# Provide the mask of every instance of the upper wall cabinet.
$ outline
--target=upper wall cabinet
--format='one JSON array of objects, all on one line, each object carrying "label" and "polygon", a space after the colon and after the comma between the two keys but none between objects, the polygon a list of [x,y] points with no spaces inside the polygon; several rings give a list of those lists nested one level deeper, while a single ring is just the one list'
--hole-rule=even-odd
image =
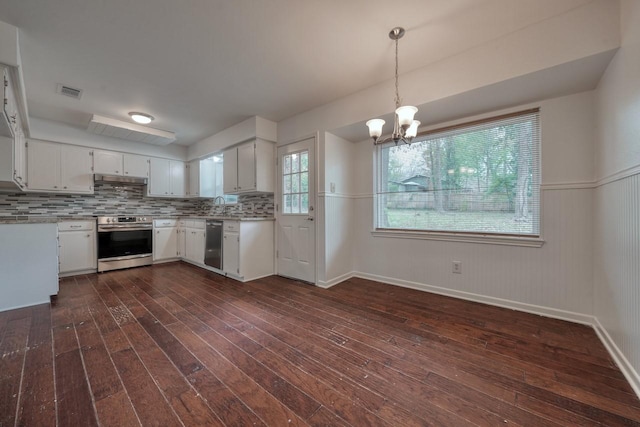
[{"label": "upper wall cabinet", "polygon": [[157,197],[185,197],[185,187],[186,181],[185,176],[186,167],[185,163],[181,161],[156,158],[150,158],[150,164],[149,181],[147,187],[147,195]]},{"label": "upper wall cabinet", "polygon": [[102,150],[95,150],[94,155],[94,174],[112,175],[141,178],[147,178],[149,175],[149,158],[144,156],[139,155]]},{"label": "upper wall cabinet", "polygon": [[262,193],[273,193],[275,188],[275,144],[261,139],[257,139],[239,145],[224,151],[223,166],[223,188],[225,194]]},{"label": "upper wall cabinet", "polygon": [[44,191],[49,192],[72,193],[93,194],[92,151],[88,148],[41,141],[29,141],[27,145],[27,163],[28,177],[26,186],[29,191]]},{"label": "upper wall cabinet", "polygon": [[200,160],[193,160],[187,164],[188,174],[188,184],[186,187],[186,196],[188,197],[195,198],[200,197]]},{"label": "upper wall cabinet", "polygon": [[24,189],[26,178],[26,158],[25,135],[23,127],[23,121],[19,112],[18,103],[14,89],[14,84],[11,79],[8,70],[0,65],[0,79],[3,83],[0,87],[0,100],[2,107],[0,110],[0,136],[2,140],[0,143],[0,185],[4,188]]}]

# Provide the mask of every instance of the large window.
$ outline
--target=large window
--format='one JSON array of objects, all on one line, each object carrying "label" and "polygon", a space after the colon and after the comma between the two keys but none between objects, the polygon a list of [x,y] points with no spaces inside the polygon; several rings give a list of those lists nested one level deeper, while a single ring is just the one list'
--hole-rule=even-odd
[{"label": "large window", "polygon": [[391,229],[482,234],[501,234],[534,237],[540,235],[540,145],[539,114],[537,109],[429,132],[418,136],[410,146],[389,144],[378,147],[377,204],[377,229]]}]

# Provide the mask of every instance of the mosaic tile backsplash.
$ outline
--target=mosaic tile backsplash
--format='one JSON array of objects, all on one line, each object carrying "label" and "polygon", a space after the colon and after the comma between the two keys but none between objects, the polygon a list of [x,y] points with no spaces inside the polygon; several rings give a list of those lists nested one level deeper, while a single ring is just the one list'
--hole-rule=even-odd
[{"label": "mosaic tile backsplash", "polygon": [[144,187],[138,186],[103,184],[96,184],[94,195],[77,195],[18,193],[0,193],[0,218],[19,216],[67,217],[81,216],[132,215],[167,216],[210,216],[221,215],[237,217],[274,217],[274,199],[272,194],[250,195],[240,196],[237,204],[226,205],[226,210],[209,199],[169,199],[144,197]]}]

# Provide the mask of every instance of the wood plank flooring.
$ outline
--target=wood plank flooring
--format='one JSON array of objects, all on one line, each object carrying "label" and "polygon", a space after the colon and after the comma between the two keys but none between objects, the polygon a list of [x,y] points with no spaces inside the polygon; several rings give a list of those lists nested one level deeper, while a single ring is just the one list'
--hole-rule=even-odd
[{"label": "wood plank flooring", "polygon": [[243,284],[181,262],[160,265],[63,279],[54,303],[0,313],[0,426],[181,426],[463,426],[467,425],[574,426],[640,426],[640,402],[590,327],[353,278],[327,291],[276,276]]}]

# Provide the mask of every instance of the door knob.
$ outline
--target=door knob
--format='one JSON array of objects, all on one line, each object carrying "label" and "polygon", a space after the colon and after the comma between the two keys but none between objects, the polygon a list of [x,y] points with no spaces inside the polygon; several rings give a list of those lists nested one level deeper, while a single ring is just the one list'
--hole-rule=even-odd
[{"label": "door knob", "polygon": [[308,221],[314,221],[314,218],[313,217],[309,217],[305,219]]}]

